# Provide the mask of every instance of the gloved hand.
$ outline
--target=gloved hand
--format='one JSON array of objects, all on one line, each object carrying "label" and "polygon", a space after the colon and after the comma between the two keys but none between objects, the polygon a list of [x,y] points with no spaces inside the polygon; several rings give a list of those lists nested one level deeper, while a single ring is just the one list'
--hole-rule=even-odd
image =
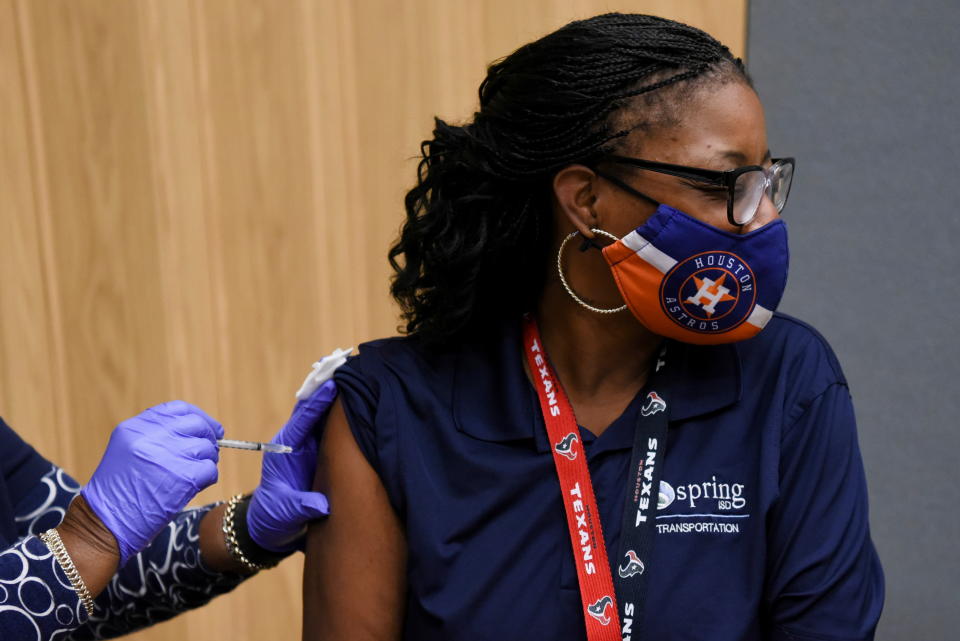
[{"label": "gloved hand", "polygon": [[122,565],[146,546],[197,493],[217,481],[219,453],[215,440],[223,437],[223,427],[200,409],[183,401],[174,401],[158,405],[120,423],[113,431],[102,459],[89,482],[81,491],[83,497],[117,541]]},{"label": "gloved hand", "polygon": [[300,548],[308,521],[327,515],[329,511],[328,501],[323,494],[310,491],[317,463],[319,434],[315,431],[322,426],[321,421],[335,399],[336,389],[333,380],[328,380],[304,400],[298,402],[289,420],[270,442],[291,446],[294,451],[289,454],[265,453],[263,458],[261,482],[252,495],[247,515],[248,530],[253,541],[266,550],[284,553]]}]

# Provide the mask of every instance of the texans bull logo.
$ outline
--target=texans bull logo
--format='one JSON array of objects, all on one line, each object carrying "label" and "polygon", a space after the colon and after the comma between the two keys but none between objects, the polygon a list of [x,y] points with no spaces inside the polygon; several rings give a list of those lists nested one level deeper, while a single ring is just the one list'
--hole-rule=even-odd
[{"label": "texans bull logo", "polygon": [[665,411],[667,406],[666,402],[654,391],[648,392],[646,403],[641,409],[641,414],[646,417],[661,411]]},{"label": "texans bull logo", "polygon": [[608,608],[613,608],[613,599],[608,595],[602,597],[595,603],[587,606],[588,613],[603,625],[608,625],[610,622],[610,618],[606,613]]},{"label": "texans bull logo", "polygon": [[625,565],[617,567],[620,578],[629,578],[635,575],[642,574],[645,569],[644,565],[634,550],[627,550],[626,555],[627,559]]},{"label": "texans bull logo", "polygon": [[561,455],[572,461],[572,460],[576,459],[577,452],[574,448],[574,443],[578,441],[578,437],[576,433],[571,432],[564,437],[560,442],[555,445],[555,451]]}]

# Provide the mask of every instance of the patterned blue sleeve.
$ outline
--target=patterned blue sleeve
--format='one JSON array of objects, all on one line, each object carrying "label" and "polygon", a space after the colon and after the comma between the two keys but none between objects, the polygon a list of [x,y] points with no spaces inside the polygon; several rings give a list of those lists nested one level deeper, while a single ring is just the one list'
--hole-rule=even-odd
[{"label": "patterned blue sleeve", "polygon": [[34,536],[30,536],[0,553],[0,639],[24,641],[43,641],[63,639],[81,622],[86,619],[86,613],[66,576],[44,542]]},{"label": "patterned blue sleeve", "polygon": [[43,532],[60,524],[72,500],[79,494],[81,487],[76,481],[56,465],[50,464],[50,468],[29,491],[19,498],[14,507],[17,538],[22,539],[28,536],[37,536]]},{"label": "patterned blue sleeve", "polygon": [[113,638],[170,618],[181,612],[203,605],[215,596],[230,591],[247,577],[241,575],[216,573],[205,567],[199,554],[199,528],[201,519],[213,506],[183,511],[139,554],[133,557],[119,570],[96,600],[96,611],[90,619],[65,575],[45,545],[36,535],[60,523],[70,502],[79,492],[80,486],[57,466],[51,466],[39,484],[18,501],[15,510],[18,536],[23,537],[17,544],[0,553],[0,638],[45,641]]}]

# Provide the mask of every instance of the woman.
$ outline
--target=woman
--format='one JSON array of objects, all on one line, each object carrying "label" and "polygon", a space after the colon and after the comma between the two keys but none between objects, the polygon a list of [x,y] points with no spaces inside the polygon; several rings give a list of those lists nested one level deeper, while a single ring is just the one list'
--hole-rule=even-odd
[{"label": "woman", "polygon": [[251,497],[235,497],[228,502],[182,511],[195,494],[217,480],[217,439],[223,437],[223,427],[199,408],[181,401],[163,403],[117,425],[99,465],[88,483],[82,487],[62,469],[40,456],[0,419],[0,597],[0,640],[104,639],[118,637],[205,604],[215,596],[229,591],[260,569],[272,566],[301,546],[305,523],[328,513],[325,496],[306,491],[316,463],[315,425],[329,407],[336,392],[332,381],[311,389],[273,441],[294,447],[292,454],[265,454],[261,482]]},{"label": "woman", "polygon": [[787,251],[782,211],[792,179],[793,160],[770,158],[761,104],[740,61],[709,35],[685,25],[649,16],[609,14],[567,25],[492,65],[480,88],[480,111],[462,128],[438,120],[433,139],[424,143],[417,184],[406,197],[407,221],[389,257],[397,273],[391,291],[406,313],[408,337],[367,343],[336,375],[341,396],[332,409],[321,450],[330,460],[316,486],[328,488],[336,515],[308,533],[304,639],[561,639],[858,640],[872,638],[883,600],[882,571],[869,536],[866,488],[847,383],[828,345],[809,325],[773,312],[786,285]]}]

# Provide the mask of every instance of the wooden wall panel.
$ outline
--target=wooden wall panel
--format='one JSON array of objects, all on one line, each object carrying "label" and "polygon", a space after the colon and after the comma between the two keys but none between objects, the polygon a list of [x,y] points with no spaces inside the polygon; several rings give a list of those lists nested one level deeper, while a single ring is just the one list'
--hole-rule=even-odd
[{"label": "wooden wall panel", "polygon": [[[356,0],[0,0],[0,371],[0,413],[45,454],[83,481],[91,475],[113,424],[149,405],[176,397],[196,402],[221,420],[232,437],[266,439],[283,423],[308,364],[331,349],[394,333],[398,319],[387,294],[386,250],[402,219],[401,196],[413,179],[418,144],[431,130],[433,114],[455,121],[470,117],[486,64],[572,19],[611,10],[659,13],[701,26],[742,54],[745,36],[745,0],[655,1],[555,0],[417,1]],[[300,636],[300,559],[292,559],[204,609],[134,636],[155,641],[189,638],[288,639]],[[259,471],[257,456],[228,451],[221,462],[221,482],[197,499],[208,502],[254,486]]]}]

